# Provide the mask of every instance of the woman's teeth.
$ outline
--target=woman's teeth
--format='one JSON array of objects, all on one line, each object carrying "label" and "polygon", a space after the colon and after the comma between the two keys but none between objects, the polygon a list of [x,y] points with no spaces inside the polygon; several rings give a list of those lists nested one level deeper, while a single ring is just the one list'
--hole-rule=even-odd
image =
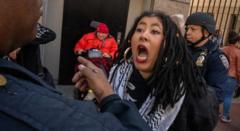
[{"label": "woman's teeth", "polygon": [[146,58],[145,59],[147,58],[147,53],[145,52],[140,52],[138,56],[142,58]]},{"label": "woman's teeth", "polygon": [[139,47],[138,54],[138,59],[142,61],[145,60],[147,60],[148,55],[147,50],[143,47]]}]

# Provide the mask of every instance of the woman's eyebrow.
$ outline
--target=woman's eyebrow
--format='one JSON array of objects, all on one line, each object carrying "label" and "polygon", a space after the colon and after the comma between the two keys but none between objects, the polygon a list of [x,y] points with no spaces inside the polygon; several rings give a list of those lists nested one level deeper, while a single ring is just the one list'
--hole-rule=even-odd
[{"label": "woman's eyebrow", "polygon": [[160,29],[162,29],[162,26],[160,24],[156,23],[155,23],[150,26],[154,27],[155,26],[159,28]]},{"label": "woman's eyebrow", "polygon": [[141,22],[140,21],[138,25],[146,25],[146,23],[142,21]]}]

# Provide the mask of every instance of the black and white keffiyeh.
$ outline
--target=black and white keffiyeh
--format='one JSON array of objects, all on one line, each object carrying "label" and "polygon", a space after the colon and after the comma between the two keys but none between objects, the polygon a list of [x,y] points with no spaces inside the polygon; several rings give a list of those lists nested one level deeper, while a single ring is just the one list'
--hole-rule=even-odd
[{"label": "black and white keffiyeh", "polygon": [[[173,109],[170,105],[165,109],[162,108],[162,104],[157,107],[157,110],[152,113],[149,113],[154,105],[155,97],[150,97],[150,93],[139,109],[139,112],[143,118],[148,124],[152,129],[154,131],[167,131],[172,124],[181,108],[185,95],[182,96],[179,100],[174,106]],[[113,66],[110,72],[109,76],[109,80],[116,94],[118,94],[122,99],[131,101],[131,99],[129,99],[129,95],[127,92],[127,86],[129,82],[130,77],[133,72],[133,67],[132,60],[124,61],[121,65],[117,65]]]}]

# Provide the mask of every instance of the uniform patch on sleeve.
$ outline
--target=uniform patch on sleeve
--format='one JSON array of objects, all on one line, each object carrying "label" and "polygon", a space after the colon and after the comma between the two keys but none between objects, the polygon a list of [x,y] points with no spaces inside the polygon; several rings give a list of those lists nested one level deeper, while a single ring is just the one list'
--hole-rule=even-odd
[{"label": "uniform patch on sleeve", "polygon": [[7,79],[5,78],[6,77],[0,74],[0,87],[4,87],[7,83]]},{"label": "uniform patch on sleeve", "polygon": [[228,69],[229,67],[229,62],[227,58],[224,54],[220,54],[219,57],[225,68]]}]

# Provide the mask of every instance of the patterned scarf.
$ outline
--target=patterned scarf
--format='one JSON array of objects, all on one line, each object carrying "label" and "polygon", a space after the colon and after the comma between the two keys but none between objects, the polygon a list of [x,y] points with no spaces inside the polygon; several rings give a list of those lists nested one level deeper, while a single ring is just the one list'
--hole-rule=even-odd
[{"label": "patterned scarf", "polygon": [[[143,118],[148,124],[152,129],[154,131],[167,131],[172,124],[176,117],[180,109],[185,97],[185,95],[182,96],[179,100],[174,106],[173,109],[170,105],[165,109],[163,109],[162,105],[158,105],[157,109],[152,113],[150,113],[151,110],[154,104],[155,98],[155,97],[150,96],[150,93],[147,98],[143,103],[139,110],[139,112]],[[109,80],[116,94],[117,94],[123,99],[132,101],[128,98],[129,94],[127,92],[127,86],[131,75],[133,71],[133,67],[132,60],[127,60],[129,61],[124,62],[120,65],[116,65],[112,67],[112,68],[109,75]],[[154,92],[154,91],[155,90],[151,91]]]}]

